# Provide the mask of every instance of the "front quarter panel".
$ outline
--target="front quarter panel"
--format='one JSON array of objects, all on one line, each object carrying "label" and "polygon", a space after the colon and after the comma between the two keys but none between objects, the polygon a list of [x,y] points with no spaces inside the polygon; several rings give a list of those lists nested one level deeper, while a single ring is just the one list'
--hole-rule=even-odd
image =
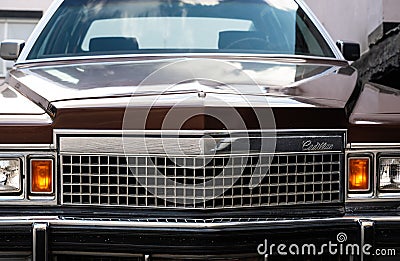
[{"label": "front quarter panel", "polygon": [[0,87],[0,144],[50,144],[52,141],[52,127],[51,129],[52,120],[46,112],[41,108],[27,98],[22,95],[4,82]]},{"label": "front quarter panel", "polygon": [[350,116],[349,123],[349,143],[399,143],[400,139],[400,91],[392,88],[376,84],[366,83],[360,95]]}]

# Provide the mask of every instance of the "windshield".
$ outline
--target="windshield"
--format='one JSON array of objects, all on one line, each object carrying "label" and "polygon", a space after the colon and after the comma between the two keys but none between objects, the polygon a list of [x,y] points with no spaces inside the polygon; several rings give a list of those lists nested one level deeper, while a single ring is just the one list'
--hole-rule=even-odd
[{"label": "windshield", "polygon": [[27,58],[32,59],[55,58],[59,57],[113,54],[204,53],[249,53],[303,55],[334,57],[334,54],[322,36],[307,16],[294,0],[136,0],[65,0],[50,20],[36,41]]}]

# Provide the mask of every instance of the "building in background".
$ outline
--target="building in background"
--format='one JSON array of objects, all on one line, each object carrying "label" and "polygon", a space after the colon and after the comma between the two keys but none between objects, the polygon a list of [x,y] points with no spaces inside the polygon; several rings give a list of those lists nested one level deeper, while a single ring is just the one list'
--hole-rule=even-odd
[{"label": "building in background", "polygon": [[[0,41],[7,39],[20,39],[27,40],[30,34],[41,17],[52,1],[53,0],[0,0]],[[12,62],[7,62],[1,59],[0,60],[0,77],[4,76],[7,69],[12,66]]]},{"label": "building in background", "polygon": [[329,32],[334,40],[348,40],[361,43],[362,52],[368,51],[370,45],[374,44],[390,30],[396,27],[400,24],[400,0],[337,0],[333,1],[327,0],[304,0],[309,6]]},{"label": "building in background", "polygon": [[357,61],[353,65],[358,68],[360,77],[363,82],[368,81],[400,89],[400,0],[337,0],[333,1],[329,0],[305,0],[306,2],[323,24],[331,35],[334,40],[348,40],[360,43],[363,56]]},{"label": "building in background", "polygon": [[[309,6],[326,28],[334,40],[341,40],[357,42],[361,44],[361,50],[364,54],[360,61],[355,64],[359,69],[362,76],[367,80],[382,78],[387,76],[386,72],[390,67],[391,74],[389,82],[400,82],[400,79],[392,79],[392,77],[398,74],[400,50],[400,40],[396,38],[399,34],[400,29],[396,29],[400,23],[400,0],[394,0],[304,0]],[[14,38],[26,40],[41,16],[53,0],[0,0],[0,40],[8,38]],[[0,76],[4,76],[6,69],[13,64],[0,61]],[[388,80],[382,80],[381,83],[387,84]],[[285,1],[283,0],[268,0],[271,1]]]}]

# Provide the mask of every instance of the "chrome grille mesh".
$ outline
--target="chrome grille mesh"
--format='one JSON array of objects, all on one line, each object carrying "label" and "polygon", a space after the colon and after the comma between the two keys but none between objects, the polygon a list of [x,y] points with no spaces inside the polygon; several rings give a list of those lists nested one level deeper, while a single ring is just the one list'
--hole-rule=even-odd
[{"label": "chrome grille mesh", "polygon": [[[251,207],[280,206],[303,204],[324,204],[337,203],[341,201],[340,184],[341,180],[340,175],[343,160],[341,152],[314,152],[310,153],[276,154],[269,168],[263,162],[267,161],[267,155],[224,155],[189,157],[169,157],[157,155],[153,156],[95,155],[80,155],[64,153],[61,156],[62,194],[62,204],[67,205],[87,205],[133,207],[212,209]],[[255,183],[254,177],[258,179]]]}]

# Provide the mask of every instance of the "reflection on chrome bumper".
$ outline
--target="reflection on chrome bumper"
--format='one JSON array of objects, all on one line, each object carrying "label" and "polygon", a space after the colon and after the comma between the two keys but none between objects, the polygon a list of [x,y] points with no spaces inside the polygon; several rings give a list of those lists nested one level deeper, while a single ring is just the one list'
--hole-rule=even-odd
[{"label": "reflection on chrome bumper", "polygon": [[267,239],[276,244],[283,242],[304,244],[312,240],[314,244],[320,244],[336,240],[337,233],[343,233],[347,235],[347,243],[362,244],[366,243],[379,247],[390,246],[400,248],[392,244],[400,241],[400,217],[351,217],[316,219],[258,220],[223,222],[183,222],[168,220],[164,222],[154,222],[154,220],[116,220],[50,217],[2,217],[0,221],[0,235],[7,238],[0,247],[0,253],[32,253],[34,260],[44,260],[55,255],[89,255],[93,256],[100,253],[112,256],[137,257],[153,256],[158,257],[167,257],[172,255],[187,256],[210,256],[241,257],[247,261],[248,254],[257,256],[257,246]]}]

